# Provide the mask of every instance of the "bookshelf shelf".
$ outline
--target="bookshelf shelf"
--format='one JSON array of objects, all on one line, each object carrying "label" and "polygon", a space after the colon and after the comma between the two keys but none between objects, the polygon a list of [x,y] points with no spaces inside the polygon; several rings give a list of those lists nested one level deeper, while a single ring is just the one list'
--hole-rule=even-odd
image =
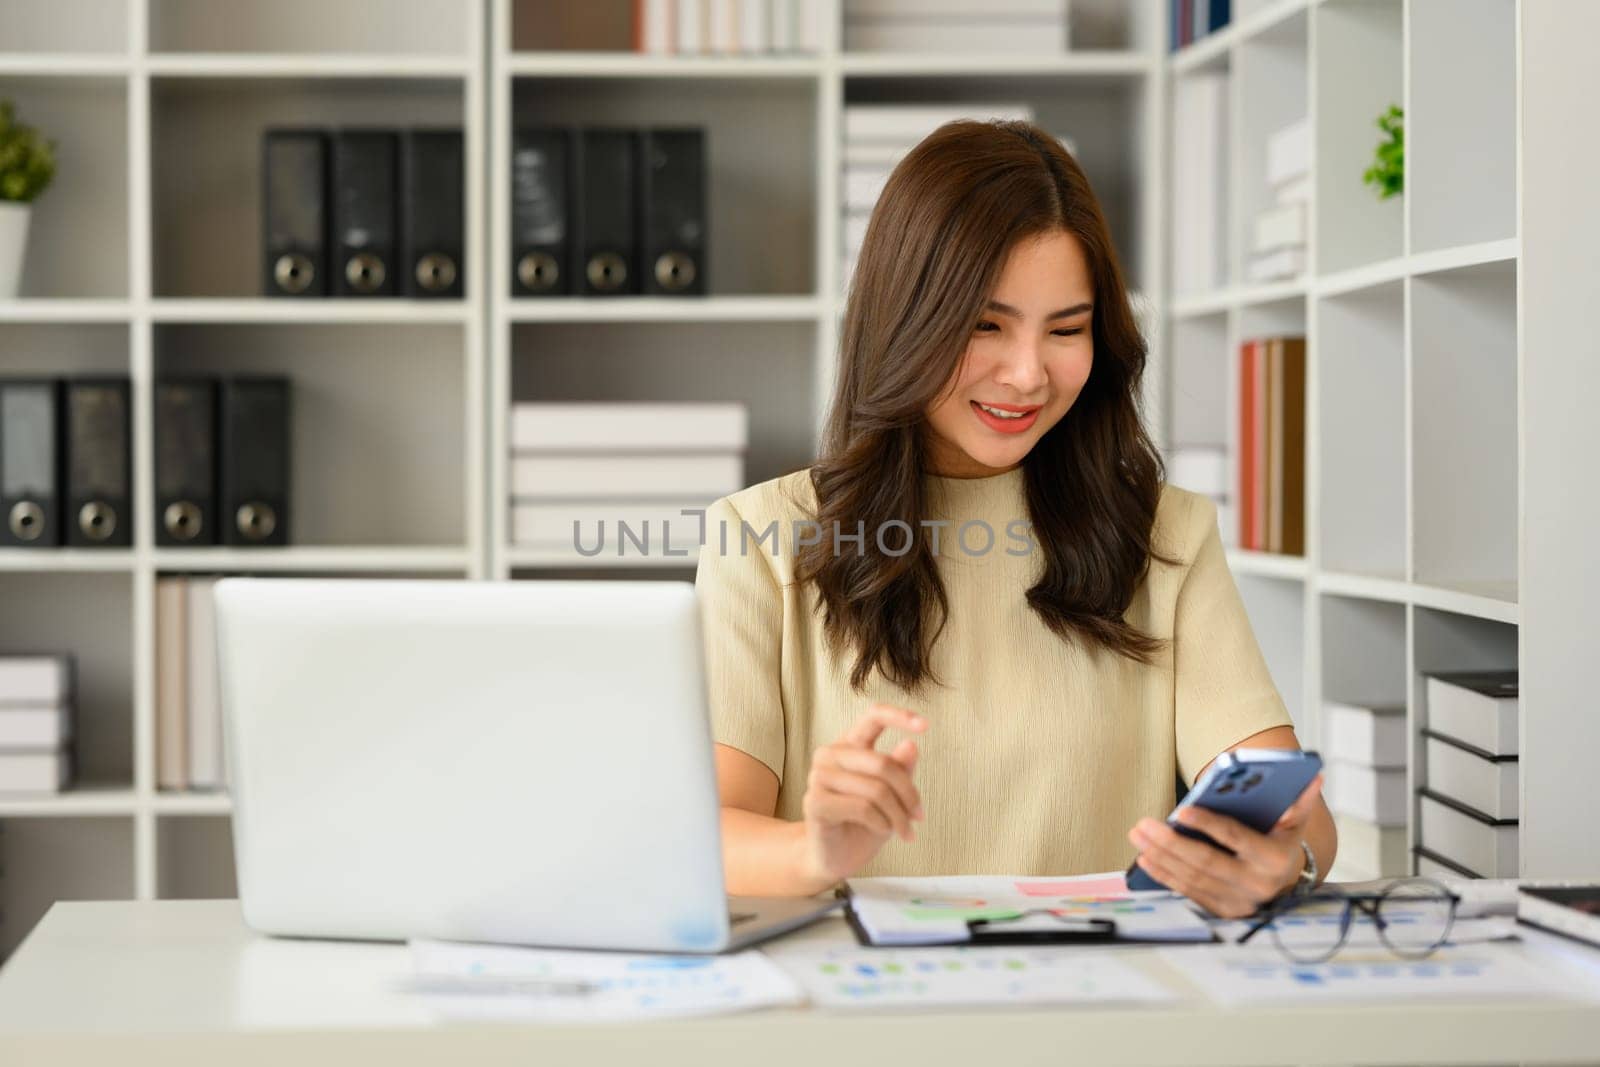
[{"label": "bookshelf shelf", "polygon": [[38,54],[0,53],[0,77],[18,76],[41,77],[60,79],[88,79],[111,80],[126,76],[131,71],[131,63],[127,56],[90,54]]},{"label": "bookshelf shelf", "polygon": [[130,572],[136,567],[136,557],[131,550],[54,548],[50,549],[0,549],[0,572],[71,573],[113,573]]},{"label": "bookshelf shelf", "polygon": [[21,298],[14,300],[0,301],[0,324],[15,323],[78,323],[123,322],[132,318],[132,306],[123,299]]},{"label": "bookshelf shelf", "polygon": [[1232,291],[1231,303],[1242,308],[1302,299],[1306,296],[1309,286],[1307,279],[1303,277],[1281,281],[1249,285],[1243,285]]},{"label": "bookshelf shelf", "polygon": [[464,78],[471,67],[465,58],[440,55],[282,54],[242,54],[167,53],[151,55],[142,61],[141,68],[152,76],[175,78],[366,79],[400,80]]},{"label": "bookshelf shelf", "polygon": [[286,548],[245,549],[214,548],[154,550],[153,563],[156,570],[165,572],[286,574],[295,573],[357,574],[463,574],[471,569],[472,559],[469,549],[452,547],[337,546],[291,546]]},{"label": "bookshelf shelf", "polygon": [[472,317],[474,310],[470,303],[459,300],[426,301],[391,298],[367,300],[329,297],[320,299],[228,298],[161,298],[150,302],[150,316],[156,323],[191,324],[275,324],[298,325],[342,324],[406,325],[411,324],[464,324]]},{"label": "bookshelf shelf", "polygon": [[629,78],[767,80],[772,79],[816,79],[822,71],[822,60],[813,56],[656,56],[614,52],[551,52],[515,52],[507,56],[503,69],[511,75],[521,77],[558,77],[584,79],[625,79]]},{"label": "bookshelf shelf", "polygon": [[813,296],[712,296],[697,298],[515,298],[505,301],[503,312],[508,321],[519,323],[603,323],[700,322],[808,322],[816,320],[824,314],[822,302]]},{"label": "bookshelf shelf", "polygon": [[1224,314],[1238,303],[1235,290],[1228,288],[1209,292],[1175,298],[1171,310],[1173,317],[1178,319],[1206,317]]},{"label": "bookshelf shelf", "polygon": [[129,786],[80,783],[68,791],[54,795],[0,794],[0,818],[87,817],[116,816],[132,816],[137,809],[136,794]]},{"label": "bookshelf shelf", "polygon": [[181,792],[156,792],[149,802],[152,811],[159,816],[201,816],[224,815],[231,813],[232,809],[231,797],[225,793]]},{"label": "bookshelf shelf", "polygon": [[1230,568],[1237,574],[1288,581],[1304,581],[1310,572],[1305,557],[1292,556],[1234,548],[1229,548],[1226,553]]},{"label": "bookshelf shelf", "polygon": [[1411,602],[1420,606],[1467,617],[1515,625],[1521,622],[1520,607],[1516,599],[1516,590],[1513,583],[1471,583],[1460,587],[1416,584],[1411,587]]},{"label": "bookshelf shelf", "polygon": [[1401,255],[1382,261],[1318,276],[1313,283],[1313,290],[1318,297],[1332,297],[1385,286],[1407,276],[1412,270],[1411,262],[1405,256]]},{"label": "bookshelf shelf", "polygon": [[1361,574],[1324,570],[1315,575],[1314,584],[1319,592],[1325,594],[1402,604],[1413,602],[1414,590],[1400,574]]},{"label": "bookshelf shelf", "polygon": [[938,54],[934,55],[846,53],[839,57],[839,67],[845,76],[896,77],[1030,77],[1097,78],[1105,76],[1136,78],[1151,73],[1154,62],[1146,52],[1108,50],[1067,52],[1057,56],[995,56],[979,54]]},{"label": "bookshelf shelf", "polygon": [[608,543],[606,552],[592,557],[584,557],[571,550],[523,546],[506,546],[503,550],[507,565],[513,570],[581,570],[585,571],[628,570],[693,573],[695,562],[692,556],[684,558],[662,556],[658,551],[659,546],[652,541],[650,555],[642,555],[634,551],[630,543],[624,556],[617,556],[613,545]]},{"label": "bookshelf shelf", "polygon": [[1502,239],[1411,254],[1408,261],[1410,274],[1416,276],[1438,273],[1472,267],[1515,262],[1520,256],[1520,242],[1514,238]]}]

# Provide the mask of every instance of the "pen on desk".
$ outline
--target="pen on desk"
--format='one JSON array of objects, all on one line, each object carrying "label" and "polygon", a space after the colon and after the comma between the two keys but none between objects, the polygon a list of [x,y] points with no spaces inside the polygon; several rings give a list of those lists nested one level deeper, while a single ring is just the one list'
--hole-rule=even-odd
[{"label": "pen on desk", "polygon": [[559,979],[487,975],[436,975],[411,975],[400,980],[398,987],[402,992],[452,995],[459,994],[525,996],[581,996],[595,993],[601,988],[592,982],[576,979]]}]

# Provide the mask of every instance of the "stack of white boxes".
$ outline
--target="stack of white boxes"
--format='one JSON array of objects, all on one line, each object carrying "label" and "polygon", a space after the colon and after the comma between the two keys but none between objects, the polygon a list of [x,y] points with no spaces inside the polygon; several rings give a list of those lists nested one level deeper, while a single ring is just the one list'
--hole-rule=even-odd
[{"label": "stack of white boxes", "polygon": [[845,50],[849,52],[975,53],[1048,55],[1064,52],[1069,48],[1068,0],[843,0]]},{"label": "stack of white boxes", "polygon": [[1033,109],[1025,104],[949,104],[941,105],[847,105],[844,110],[844,141],[842,153],[842,195],[843,229],[841,279],[844,287],[848,287],[873,209],[893,169],[914,146],[945,123],[961,120],[1033,120]]},{"label": "stack of white boxes", "polygon": [[1406,824],[1408,820],[1406,713],[1403,704],[1364,705],[1325,700],[1323,711],[1323,743],[1321,753],[1325,761],[1325,799],[1334,816],[1338,834],[1338,878],[1347,882],[1408,874],[1406,850]]},{"label": "stack of white boxes", "polygon": [[67,787],[72,778],[74,662],[70,655],[21,655],[0,657],[0,793],[56,793]]},{"label": "stack of white boxes", "polygon": [[1311,141],[1309,119],[1302,119],[1276,132],[1268,141],[1266,153],[1267,180],[1274,193],[1274,205],[1257,212],[1246,277],[1256,283],[1297,277],[1305,273],[1310,207],[1310,163]]},{"label": "stack of white boxes", "polygon": [[1517,671],[1437,673],[1426,678],[1427,716],[1423,733],[1424,773],[1419,795],[1418,871],[1425,874],[1512,878],[1520,875],[1518,853],[1519,784],[1517,755],[1519,702]]},{"label": "stack of white boxes", "polygon": [[741,404],[601,403],[521,403],[513,406],[511,418],[511,543],[536,550],[552,562],[600,564],[694,563],[701,540],[706,505],[745,486],[744,457],[748,440],[748,410]]}]

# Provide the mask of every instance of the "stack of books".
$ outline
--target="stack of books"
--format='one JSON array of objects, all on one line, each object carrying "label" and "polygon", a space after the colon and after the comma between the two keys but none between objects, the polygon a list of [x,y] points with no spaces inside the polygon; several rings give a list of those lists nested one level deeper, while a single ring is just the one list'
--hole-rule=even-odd
[{"label": "stack of books", "polygon": [[223,746],[213,593],[216,577],[160,577],[156,584],[156,726],[157,788],[164,790],[218,791],[227,785]]},{"label": "stack of books", "polygon": [[1404,703],[1363,704],[1328,701],[1324,703],[1322,754],[1325,760],[1325,799],[1335,818],[1339,841],[1338,856],[1341,880],[1363,880],[1407,874],[1406,829],[1408,818],[1406,717]]},{"label": "stack of books", "polygon": [[69,786],[72,778],[74,659],[68,654],[47,655],[17,655],[0,657],[0,793],[56,793]]},{"label": "stack of books", "polygon": [[1173,284],[1179,295],[1204,294],[1225,286],[1228,280],[1228,138],[1229,82],[1227,72],[1207,69],[1188,73],[1176,80],[1174,94]]},{"label": "stack of books", "polygon": [[842,164],[842,195],[843,229],[841,279],[847,287],[865,236],[870,216],[893,169],[914,146],[945,123],[961,120],[1033,120],[1033,109],[1025,104],[866,105],[848,105],[844,108]]},{"label": "stack of books", "polygon": [[1068,0],[844,0],[844,48],[852,52],[1047,54],[1064,52],[1069,48]]},{"label": "stack of books", "polygon": [[598,559],[623,565],[649,557],[693,564],[703,539],[705,507],[744,486],[744,455],[748,445],[748,410],[741,404],[596,403],[521,403],[513,406],[511,417],[510,540],[513,545],[536,549],[556,560],[568,559],[575,564]]},{"label": "stack of books", "polygon": [[1231,20],[1231,0],[1168,0],[1169,49],[1175,51],[1227,26]]},{"label": "stack of books", "polygon": [[817,0],[633,0],[633,47],[636,52],[663,55],[736,55],[800,53],[815,54],[822,50],[828,5]]},{"label": "stack of books", "polygon": [[1303,337],[1272,337],[1244,341],[1240,350],[1238,502],[1239,548],[1291,555],[1304,554],[1305,461],[1305,341]]},{"label": "stack of books", "polygon": [[1258,283],[1297,277],[1305,273],[1310,204],[1310,161],[1311,139],[1309,119],[1302,119],[1277,132],[1268,141],[1266,155],[1267,180],[1274,197],[1273,205],[1259,212],[1254,221],[1253,241],[1247,271],[1248,280]]},{"label": "stack of books", "polygon": [[1417,849],[1419,873],[1448,874],[1490,878],[1513,878],[1519,876],[1518,843],[1519,794],[1518,761],[1519,685],[1516,670],[1430,674],[1426,679],[1427,715],[1423,732],[1424,772],[1418,798],[1419,828]]},{"label": "stack of books", "polygon": [[1228,489],[1226,449],[1222,446],[1206,445],[1185,445],[1172,449],[1167,459],[1167,483],[1207,497],[1216,505],[1218,526],[1222,530],[1232,530],[1236,521],[1233,511],[1232,497]]}]

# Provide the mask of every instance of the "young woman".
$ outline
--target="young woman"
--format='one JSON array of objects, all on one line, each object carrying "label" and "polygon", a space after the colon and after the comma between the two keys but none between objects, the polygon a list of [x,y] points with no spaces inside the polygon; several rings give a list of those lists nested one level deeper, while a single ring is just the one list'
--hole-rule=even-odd
[{"label": "young woman", "polygon": [[891,175],[869,223],[845,313],[839,374],[821,459],[813,468],[749,488],[710,507],[698,571],[729,892],[762,895],[813,894],[848,876],[963,873],[1064,874],[1118,870],[1131,861],[1219,915],[1240,916],[1332,866],[1336,834],[1315,782],[1270,834],[1197,810],[1191,823],[1234,849],[1233,856],[1167,828],[1178,778],[1191,784],[1219,753],[1237,747],[1298,748],[1290,719],[1268,673],[1225,561],[1212,502],[1168,485],[1137,408],[1145,352],[1101,211],[1080,167],[1058,142],[1030,124],[957,122],[941,128],[910,153]]}]

